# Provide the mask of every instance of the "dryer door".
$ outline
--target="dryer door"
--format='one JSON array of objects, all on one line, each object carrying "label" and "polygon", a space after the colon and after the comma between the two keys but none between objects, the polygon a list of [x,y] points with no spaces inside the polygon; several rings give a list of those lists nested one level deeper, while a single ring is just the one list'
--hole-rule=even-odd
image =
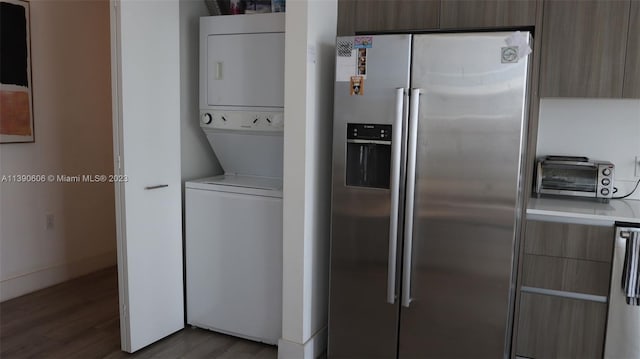
[{"label": "dryer door", "polygon": [[284,33],[250,33],[248,34],[233,34],[209,35],[207,39],[207,91],[206,95],[207,105],[212,106],[273,107],[284,107]]}]

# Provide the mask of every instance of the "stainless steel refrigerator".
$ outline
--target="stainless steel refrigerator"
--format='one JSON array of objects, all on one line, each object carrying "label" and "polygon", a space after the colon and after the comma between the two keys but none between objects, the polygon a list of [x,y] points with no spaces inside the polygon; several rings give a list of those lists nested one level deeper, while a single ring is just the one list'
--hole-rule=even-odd
[{"label": "stainless steel refrigerator", "polygon": [[509,356],[515,281],[516,237],[522,209],[522,180],[527,112],[527,93],[530,56],[527,52],[531,38],[528,32],[479,32],[463,33],[398,34],[337,38],[334,125],[329,323],[328,330],[328,358],[499,358]]}]

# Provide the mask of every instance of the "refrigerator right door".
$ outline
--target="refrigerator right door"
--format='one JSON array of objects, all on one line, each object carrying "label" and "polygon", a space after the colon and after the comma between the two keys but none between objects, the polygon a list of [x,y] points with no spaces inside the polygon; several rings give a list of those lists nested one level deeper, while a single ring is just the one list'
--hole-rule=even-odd
[{"label": "refrigerator right door", "polygon": [[[529,57],[504,42],[509,37],[526,45],[530,40],[529,33],[476,33],[426,34],[414,36],[412,62],[412,89],[420,89],[419,101],[412,99],[409,139],[416,130],[415,163],[411,162],[412,143],[409,141],[407,172],[407,204],[405,226],[403,288],[399,345],[399,358],[499,358],[508,356],[511,329],[512,281],[517,219],[520,215],[522,151],[526,120],[526,97]],[[415,178],[410,176],[415,164]]]}]

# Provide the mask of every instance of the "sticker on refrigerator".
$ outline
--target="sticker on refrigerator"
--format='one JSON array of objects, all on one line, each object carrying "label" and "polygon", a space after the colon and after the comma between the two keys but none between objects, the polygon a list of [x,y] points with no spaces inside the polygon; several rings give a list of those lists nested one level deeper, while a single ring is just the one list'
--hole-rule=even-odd
[{"label": "sticker on refrigerator", "polygon": [[[511,35],[504,40],[508,48],[502,48],[502,63],[516,62],[520,59],[525,57],[530,54],[532,50],[528,42],[528,34],[521,33],[520,31],[515,31]],[[508,52],[509,58],[516,57],[516,59],[505,59],[505,52]]]},{"label": "sticker on refrigerator", "polygon": [[350,95],[358,95],[362,96],[364,92],[364,78],[361,76],[351,76],[350,81]]},{"label": "sticker on refrigerator", "polygon": [[507,46],[509,47],[502,47],[501,50],[501,62],[504,63],[517,63],[519,58],[518,57],[518,51],[517,47],[511,46]]},{"label": "sticker on refrigerator", "polygon": [[373,40],[372,36],[360,36],[354,38],[354,43],[353,47],[358,49],[367,48],[371,48]]},{"label": "sticker on refrigerator", "polygon": [[355,75],[357,70],[356,65],[356,50],[352,49],[350,51],[350,56],[337,56],[336,61],[336,82],[350,82],[351,76]]},{"label": "sticker on refrigerator", "polygon": [[366,78],[367,70],[367,49],[365,48],[359,48],[357,51],[357,75]]},{"label": "sticker on refrigerator", "polygon": [[353,48],[354,48],[353,41],[344,39],[339,39],[336,46],[337,47],[337,51],[338,57],[351,57]]}]

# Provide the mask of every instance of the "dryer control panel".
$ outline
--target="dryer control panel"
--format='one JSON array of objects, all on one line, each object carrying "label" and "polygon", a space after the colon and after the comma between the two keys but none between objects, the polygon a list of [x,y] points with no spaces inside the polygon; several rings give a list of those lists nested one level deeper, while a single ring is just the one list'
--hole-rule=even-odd
[{"label": "dryer control panel", "polygon": [[200,121],[202,129],[240,130],[276,132],[282,132],[284,128],[284,119],[283,112],[265,112],[237,111],[201,111]]}]

